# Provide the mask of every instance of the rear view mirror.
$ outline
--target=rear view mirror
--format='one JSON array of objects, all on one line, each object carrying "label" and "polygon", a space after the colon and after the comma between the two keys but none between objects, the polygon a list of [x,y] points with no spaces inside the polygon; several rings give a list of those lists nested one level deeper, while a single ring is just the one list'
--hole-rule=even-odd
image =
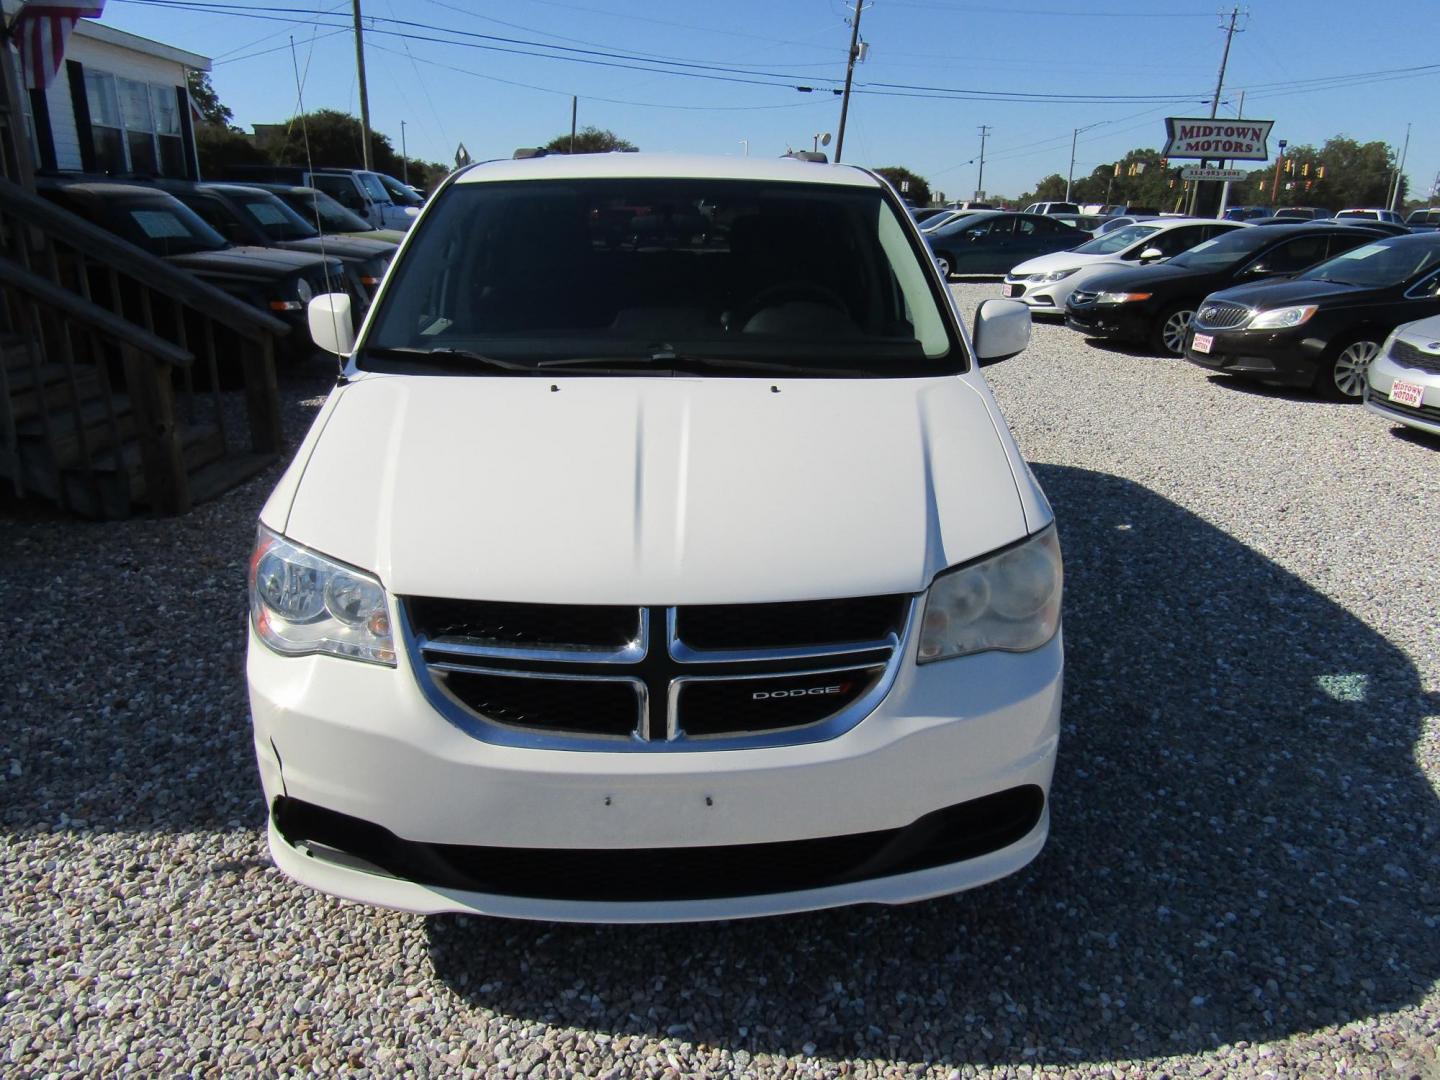
[{"label": "rear view mirror", "polygon": [[312,339],[319,348],[336,355],[345,356],[352,351],[355,337],[351,314],[351,301],[349,295],[342,293],[327,293],[313,297],[307,307],[307,320]]},{"label": "rear view mirror", "polygon": [[990,299],[981,303],[976,313],[972,339],[978,363],[983,367],[1012,357],[1027,349],[1031,334],[1031,316],[1029,306],[1016,301],[1001,299]]}]

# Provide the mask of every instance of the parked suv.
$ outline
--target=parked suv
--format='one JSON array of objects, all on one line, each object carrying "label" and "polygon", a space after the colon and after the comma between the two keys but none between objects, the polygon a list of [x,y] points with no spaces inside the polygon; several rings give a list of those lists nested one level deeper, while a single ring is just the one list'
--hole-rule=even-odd
[{"label": "parked suv", "polygon": [[[560,920],[647,921],[731,918],[863,902],[899,903],[976,886],[1024,867],[1045,843],[1062,680],[1061,565],[1052,512],[1010,435],[978,366],[1022,351],[1031,326],[1023,305],[986,301],[970,337],[904,205],[881,177],[859,168],[802,161],[614,155],[535,157],[468,167],[437,191],[388,275],[358,341],[352,343],[344,296],[316,298],[309,309],[317,343],[345,355],[344,374],[263,510],[250,572],[249,690],[273,855],[291,877],[334,894],[413,911],[461,911]],[[627,215],[638,242],[606,244],[610,228]]]},{"label": "parked suv", "polygon": [[418,213],[417,206],[397,204],[382,180],[381,174],[355,169],[317,169],[312,171],[300,167],[248,165],[231,167],[225,170],[225,179],[242,183],[248,181],[273,182],[312,187],[322,191],[375,227],[407,230]]},{"label": "parked suv", "polygon": [[1080,210],[1077,204],[1070,202],[1055,202],[1038,202],[1029,205],[1021,212],[1046,215],[1051,214],[1079,214]]}]

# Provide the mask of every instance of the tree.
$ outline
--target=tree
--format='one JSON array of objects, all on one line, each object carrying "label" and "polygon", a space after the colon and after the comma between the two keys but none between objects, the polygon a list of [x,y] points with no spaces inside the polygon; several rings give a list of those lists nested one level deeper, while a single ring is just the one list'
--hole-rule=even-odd
[{"label": "tree", "polygon": [[198,111],[204,123],[224,128],[231,128],[233,120],[233,111],[221,103],[207,72],[189,68],[186,79],[188,95]]},{"label": "tree", "polygon": [[195,126],[194,134],[201,178],[218,178],[223,176],[227,168],[237,165],[270,164],[272,160],[240,130],[230,127],[206,123]]},{"label": "tree", "polygon": [[[583,153],[600,153],[614,151],[631,151],[639,149],[635,145],[607,130],[599,129],[593,126],[586,126],[577,132],[574,141],[574,152],[578,154]],[[568,132],[557,136],[542,147],[547,153],[558,154],[567,154],[571,152],[571,138]]]},{"label": "tree", "polygon": [[[362,129],[358,117],[332,109],[321,109],[273,126],[276,133],[267,135],[260,145],[267,158],[277,164],[304,166],[311,162],[318,167],[363,168]],[[405,160],[395,150],[389,136],[371,129],[372,162],[374,170],[398,178],[406,174]],[[411,182],[431,191],[449,171],[445,166],[409,158],[408,171]]]},{"label": "tree", "polygon": [[888,166],[873,170],[888,180],[905,201],[916,206],[928,206],[932,197],[930,186],[924,178],[901,166]]},{"label": "tree", "polygon": [[[1378,141],[1361,144],[1346,135],[1331,137],[1319,149],[1307,144],[1289,147],[1282,163],[1274,204],[1279,206],[1318,205],[1337,210],[1349,207],[1386,207],[1395,165],[1395,156],[1388,144]],[[1250,172],[1250,180],[1255,186],[1246,190],[1256,193],[1256,201],[1269,203],[1275,179],[1274,165]],[[1406,182],[1401,177],[1401,200],[1405,197]]]}]

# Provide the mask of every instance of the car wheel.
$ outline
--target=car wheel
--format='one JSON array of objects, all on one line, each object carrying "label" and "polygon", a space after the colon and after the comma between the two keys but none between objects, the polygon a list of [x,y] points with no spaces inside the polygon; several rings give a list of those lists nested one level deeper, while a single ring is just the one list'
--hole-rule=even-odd
[{"label": "car wheel", "polygon": [[1186,302],[1173,305],[1163,311],[1154,325],[1151,344],[1158,351],[1167,355],[1178,356],[1183,353],[1185,337],[1195,312],[1193,303]]},{"label": "car wheel", "polygon": [[943,280],[949,281],[951,274],[951,260],[948,254],[942,252],[935,255],[935,260]]},{"label": "car wheel", "polygon": [[1321,396],[1333,401],[1358,401],[1362,396],[1368,369],[1380,350],[1380,344],[1367,335],[1343,340],[1335,344],[1327,354],[1317,378],[1315,387]]}]

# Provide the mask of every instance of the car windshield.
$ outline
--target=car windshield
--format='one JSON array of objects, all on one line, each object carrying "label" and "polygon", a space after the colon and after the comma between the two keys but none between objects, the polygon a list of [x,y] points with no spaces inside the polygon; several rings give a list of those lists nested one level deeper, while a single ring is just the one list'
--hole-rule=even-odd
[{"label": "car windshield", "polygon": [[1159,231],[1158,226],[1129,225],[1108,232],[1074,249],[1074,253],[1099,255],[1116,253],[1147,236]]},{"label": "car windshield", "polygon": [[374,231],[374,227],[342,206],[334,199],[319,190],[301,188],[277,193],[278,197],[309,224],[318,227],[321,232],[330,233]]},{"label": "car windshield", "polygon": [[1300,279],[1324,281],[1376,288],[1398,285],[1440,264],[1440,245],[1432,240],[1419,242],[1402,236],[1356,247],[1299,275]]},{"label": "car windshield", "polygon": [[177,200],[168,197],[161,199],[136,199],[122,200],[109,206],[108,213],[111,230],[150,253],[159,256],[179,255],[221,250],[230,246],[227,240],[191,210]]},{"label": "car windshield", "polygon": [[950,210],[925,221],[922,226],[922,232],[929,232],[935,231],[954,221],[958,218],[967,215],[970,211],[956,211]]},{"label": "car windshield", "polygon": [[1406,220],[1407,224],[1440,224],[1440,210],[1422,210],[1412,212]]},{"label": "car windshield", "polygon": [[420,207],[423,201],[412,191],[397,180],[384,174],[377,174],[381,183],[391,198],[397,205]]},{"label": "car windshield", "polygon": [[385,187],[381,182],[377,174],[365,172],[355,173],[367,195],[375,202],[384,203],[391,202],[390,197]]},{"label": "car windshield", "polygon": [[1223,235],[1200,243],[1168,261],[1168,267],[1181,267],[1206,271],[1221,270],[1243,261],[1262,248],[1278,242],[1276,234],[1272,231],[1247,228],[1238,228],[1227,232]]},{"label": "car windshield", "polygon": [[471,367],[478,373],[586,364],[586,370],[641,374],[660,368],[751,374],[931,375],[963,370],[967,363],[944,312],[949,309],[929,262],[880,188],[724,179],[600,179],[460,183],[447,189],[412,237],[362,344],[361,367],[405,370],[444,358],[447,369]]},{"label": "car windshield", "polygon": [[285,241],[309,239],[319,235],[315,228],[273,194],[232,194],[232,200],[254,225],[258,226],[271,241]]}]

